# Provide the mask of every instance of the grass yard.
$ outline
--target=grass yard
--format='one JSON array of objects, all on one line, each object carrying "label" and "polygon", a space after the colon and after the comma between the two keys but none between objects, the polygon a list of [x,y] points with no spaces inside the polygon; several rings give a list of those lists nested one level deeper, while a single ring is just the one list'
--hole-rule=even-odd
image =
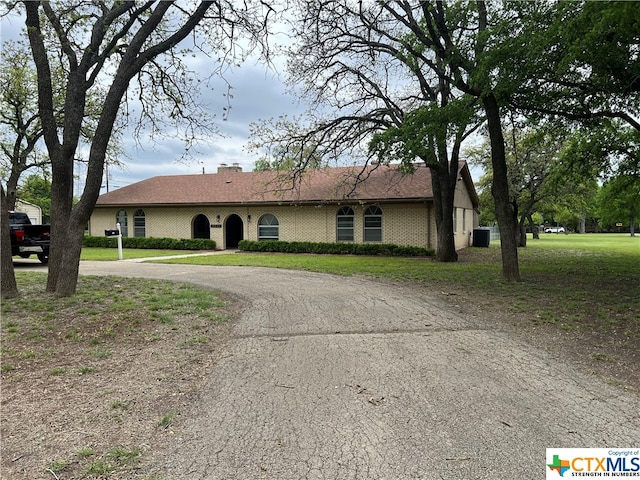
[{"label": "grass yard", "polygon": [[501,257],[499,244],[492,244],[490,248],[469,248],[460,252],[459,262],[451,264],[438,263],[428,258],[403,258],[246,253],[160,260],[164,263],[185,263],[203,265],[236,265],[299,269],[343,275],[365,275],[398,282],[405,282],[447,297],[457,307],[466,312],[479,313],[486,318],[499,319],[527,337],[533,335],[544,345],[553,346],[597,371],[619,378],[621,383],[640,385],[640,237],[631,237],[627,234],[542,234],[539,240],[529,239],[527,248],[518,249],[523,282],[506,284],[501,278]]},{"label": "grass yard", "polygon": [[475,300],[483,305],[522,313],[528,321],[554,323],[565,329],[589,325],[622,331],[637,340],[640,334],[640,237],[612,234],[561,235],[543,234],[539,240],[529,239],[528,246],[518,251],[523,282],[512,284],[503,282],[501,278],[501,262],[499,245],[493,245],[489,248],[469,248],[460,252],[459,262],[451,264],[437,263],[428,258],[405,258],[246,253],[161,260],[157,262],[208,265],[264,266],[268,267],[305,270],[343,275],[368,275],[396,281],[411,282],[423,288],[430,288],[460,295],[467,292],[479,297]]},{"label": "grass yard", "polygon": [[[490,248],[469,248],[460,252],[460,262],[448,264],[438,263],[429,258],[405,258],[259,253],[245,253],[156,260],[160,262],[204,265],[251,266],[306,270],[341,275],[365,275],[393,281],[404,282],[445,295],[456,297],[456,302],[481,311],[486,315],[501,315],[513,325],[525,331],[532,327],[547,326],[554,335],[564,337],[568,331],[575,338],[591,337],[591,344],[615,346],[614,352],[592,352],[593,358],[614,363],[617,358],[639,349],[640,333],[640,237],[631,237],[627,234],[542,234],[539,240],[529,239],[527,247],[519,250],[522,282],[513,284],[502,282],[500,246],[494,243]],[[86,248],[81,255],[84,260],[104,260],[117,258],[116,249]],[[186,252],[128,249],[124,258],[144,258],[190,253]]]},{"label": "grass yard", "polygon": [[2,302],[1,342],[2,346],[0,427],[2,439],[0,465],[1,477],[9,479],[126,479],[157,480],[161,478],[144,467],[144,463],[172,432],[172,423],[197,396],[210,368],[220,356],[230,324],[228,320],[236,315],[234,304],[218,292],[187,285],[154,280],[88,276],[80,277],[77,294],[72,297],[57,299],[44,293],[46,273],[18,272],[16,276],[22,296]]},{"label": "grass yard", "polygon": [[[80,277],[77,294],[69,298],[56,299],[44,293],[45,273],[16,272],[22,297],[2,302],[1,345],[2,406],[0,416],[2,443],[1,469],[4,478],[28,479],[51,478],[160,480],[151,468],[153,455],[172,433],[172,425],[193,402],[222,350],[232,325],[224,320],[237,316],[236,305],[221,293],[167,282],[111,277]],[[482,328],[508,329],[522,339],[604,377],[607,381],[640,393],[640,237],[609,234],[567,235],[545,234],[519,251],[523,282],[512,284],[501,281],[500,245],[462,250],[459,263],[443,264],[428,258],[401,258],[247,253],[191,257],[153,261],[207,265],[245,265],[308,270],[345,276],[358,275],[375,276],[383,282],[397,282],[428,291],[450,303],[451,310],[476,317]],[[117,260],[117,249],[86,248],[81,255],[84,260]],[[186,252],[126,249],[125,258],[145,258],[190,253]]]},{"label": "grass yard", "polygon": [[[393,281],[404,282],[442,294],[456,297],[456,302],[482,311],[487,315],[503,315],[513,325],[525,330],[531,327],[548,326],[559,335],[569,331],[575,337],[589,335],[601,338],[603,344],[614,344],[625,350],[629,345],[638,350],[640,335],[640,237],[631,237],[627,234],[542,234],[539,240],[529,239],[527,247],[519,250],[522,282],[513,284],[502,282],[499,244],[493,243],[490,248],[469,248],[460,252],[459,262],[446,264],[434,262],[431,258],[405,258],[259,253],[244,253],[156,260],[160,262],[204,265],[251,266],[306,270],[341,275],[365,275]],[[186,252],[129,249],[125,251],[125,258],[144,258],[190,253]],[[82,254],[82,259],[101,260],[118,258],[115,249],[86,248]],[[593,357],[612,359],[619,357],[619,352],[600,355],[596,352]]]}]

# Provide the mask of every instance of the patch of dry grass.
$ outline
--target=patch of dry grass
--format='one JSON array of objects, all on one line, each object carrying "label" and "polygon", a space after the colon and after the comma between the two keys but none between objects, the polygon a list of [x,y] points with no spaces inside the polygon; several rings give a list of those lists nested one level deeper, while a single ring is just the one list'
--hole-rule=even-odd
[{"label": "patch of dry grass", "polygon": [[218,293],[191,286],[141,279],[124,279],[109,277],[81,277],[77,295],[64,299],[56,299],[43,293],[45,276],[38,274],[19,274],[18,278],[23,297],[2,302],[2,389],[1,394],[2,478],[33,480],[58,478],[145,479],[158,478],[147,463],[147,453],[161,446],[185,407],[196,397],[209,369],[220,355],[230,326],[224,321],[235,316],[233,303]]}]

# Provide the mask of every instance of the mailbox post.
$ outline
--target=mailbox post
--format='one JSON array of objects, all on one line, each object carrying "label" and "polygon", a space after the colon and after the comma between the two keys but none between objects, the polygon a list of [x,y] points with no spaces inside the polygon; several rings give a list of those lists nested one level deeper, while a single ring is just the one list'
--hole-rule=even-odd
[{"label": "mailbox post", "polygon": [[121,227],[120,223],[116,223],[116,228],[118,231],[117,241],[118,249],[118,254],[119,260],[123,260],[123,256],[122,241]]},{"label": "mailbox post", "polygon": [[121,227],[120,223],[116,223],[116,229],[111,229],[105,230],[105,236],[117,236],[118,256],[119,260],[122,260],[123,258],[122,242]]}]

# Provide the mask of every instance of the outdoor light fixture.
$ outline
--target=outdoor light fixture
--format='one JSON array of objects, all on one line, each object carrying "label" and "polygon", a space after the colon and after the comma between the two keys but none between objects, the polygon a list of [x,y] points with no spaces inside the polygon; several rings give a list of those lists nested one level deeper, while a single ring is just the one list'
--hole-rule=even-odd
[{"label": "outdoor light fixture", "polygon": [[219,213],[216,217],[217,222],[219,223],[220,221],[220,217]]},{"label": "outdoor light fixture", "polygon": [[251,215],[249,215],[251,214],[247,215],[248,222],[252,221],[251,220]]}]

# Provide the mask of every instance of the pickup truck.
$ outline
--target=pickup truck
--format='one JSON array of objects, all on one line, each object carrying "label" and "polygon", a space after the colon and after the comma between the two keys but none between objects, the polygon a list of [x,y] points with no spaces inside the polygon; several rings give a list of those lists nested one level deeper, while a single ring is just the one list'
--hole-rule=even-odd
[{"label": "pickup truck", "polygon": [[47,264],[49,259],[50,237],[50,225],[33,225],[30,220],[27,214],[23,212],[9,211],[9,224],[12,252],[12,256],[19,256],[23,258],[27,258],[31,255],[36,254],[39,260],[43,263]]}]

